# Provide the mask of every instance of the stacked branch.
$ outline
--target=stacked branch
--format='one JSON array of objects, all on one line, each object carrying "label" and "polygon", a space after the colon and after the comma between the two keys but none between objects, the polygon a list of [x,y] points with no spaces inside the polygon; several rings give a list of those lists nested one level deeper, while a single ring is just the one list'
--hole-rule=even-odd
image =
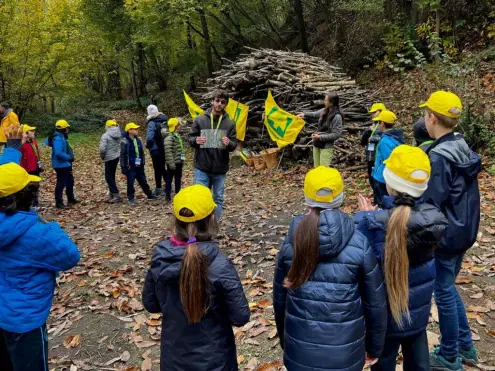
[{"label": "stacked branch", "polygon": [[[361,150],[357,150],[357,140],[352,135],[359,131],[360,124],[368,118],[367,110],[373,98],[370,93],[362,89],[339,68],[331,65],[321,58],[310,56],[304,53],[272,50],[247,48],[249,53],[241,55],[237,61],[226,60],[222,70],[218,71],[196,95],[196,100],[206,106],[210,103],[214,91],[218,89],[226,90],[232,98],[250,106],[245,145],[258,150],[274,146],[263,123],[264,103],[270,89],[279,106],[289,112],[294,113],[317,110],[323,107],[323,98],[326,93],[337,92],[340,98],[341,106],[345,119],[345,125],[349,130],[345,130],[345,136],[337,144],[337,161],[349,165],[358,164],[362,161]],[[317,123],[308,123],[299,136],[291,153],[296,159],[310,152],[312,132],[316,131]]]}]

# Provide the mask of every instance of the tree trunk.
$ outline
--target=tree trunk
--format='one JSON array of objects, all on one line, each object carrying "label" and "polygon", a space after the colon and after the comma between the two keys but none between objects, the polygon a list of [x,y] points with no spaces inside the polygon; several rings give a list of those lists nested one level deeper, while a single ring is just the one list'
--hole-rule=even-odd
[{"label": "tree trunk", "polygon": [[143,43],[137,43],[138,65],[139,87],[139,92],[140,96],[145,96],[146,94],[146,83],[147,83],[145,75],[145,57],[144,48],[142,44]]},{"label": "tree trunk", "polygon": [[212,52],[211,43],[208,26],[206,17],[205,12],[203,8],[199,8],[198,10],[200,17],[202,26],[204,41],[205,52],[207,61],[208,72],[208,76],[212,76],[213,72],[214,72]]},{"label": "tree trunk", "polygon": [[392,0],[385,0],[384,3],[384,12],[387,20],[391,22],[393,21],[393,14],[392,7],[393,9]]},{"label": "tree trunk", "polygon": [[50,98],[51,108],[51,113],[54,114],[55,112],[55,99],[52,95]]},{"label": "tree trunk", "polygon": [[195,48],[195,44],[193,39],[192,36],[191,28],[190,24],[187,24],[187,40],[188,46],[190,49],[194,49]]},{"label": "tree trunk", "polygon": [[306,33],[306,29],[304,21],[304,17],[302,4],[301,0],[294,0],[294,7],[296,14],[297,21],[298,25],[300,40],[301,50],[302,48],[303,52],[309,53],[309,49],[307,37]]},{"label": "tree trunk", "polygon": [[131,56],[130,63],[130,69],[132,81],[133,91],[137,106],[140,110],[144,110],[144,109],[140,101],[139,96],[137,81],[135,69],[133,56]]},{"label": "tree trunk", "polygon": [[113,64],[115,65],[111,66],[108,72],[107,91],[111,98],[116,99],[120,99],[121,97],[121,86],[120,73],[118,64]]},{"label": "tree trunk", "polygon": [[43,108],[43,113],[46,113],[47,111],[47,99],[44,95],[42,98]]}]

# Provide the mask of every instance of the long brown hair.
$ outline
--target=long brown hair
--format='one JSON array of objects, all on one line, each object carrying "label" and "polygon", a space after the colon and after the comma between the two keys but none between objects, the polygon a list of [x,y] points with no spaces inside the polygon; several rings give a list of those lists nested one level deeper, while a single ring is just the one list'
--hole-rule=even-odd
[{"label": "long brown hair", "polygon": [[331,125],[332,125],[333,118],[338,114],[342,116],[342,114],[340,108],[340,99],[338,94],[334,92],[330,93],[328,93],[324,96],[330,101],[332,105],[332,107],[325,107],[320,116],[320,120],[323,120],[326,116],[326,120],[329,124],[329,129],[332,129]]},{"label": "long brown hair", "polygon": [[407,238],[408,234],[407,225],[410,216],[411,210],[410,206],[401,205],[394,209],[387,228],[386,241],[384,253],[384,272],[390,310],[392,316],[394,320],[400,328],[404,328],[404,316],[410,324],[411,321],[408,304],[409,304],[409,283],[408,279],[409,269],[409,261],[407,251]]},{"label": "long brown hair", "polygon": [[[202,317],[206,313],[209,303],[209,297],[210,291],[208,275],[209,259],[199,248],[195,241],[207,241],[212,239],[216,234],[218,230],[218,225],[214,213],[212,213],[206,218],[196,222],[186,223],[176,219],[175,224],[176,237],[185,242],[190,242],[187,247],[181,264],[180,281],[180,296],[184,311],[189,323],[199,323]],[[194,215],[192,211],[184,207],[179,213],[181,216],[190,217]]]},{"label": "long brown hair", "polygon": [[284,283],[285,288],[297,288],[303,285],[309,278],[314,271],[318,263],[319,255],[319,220],[321,208],[311,208],[309,213],[305,216],[296,229],[293,238],[294,252],[291,267]]}]

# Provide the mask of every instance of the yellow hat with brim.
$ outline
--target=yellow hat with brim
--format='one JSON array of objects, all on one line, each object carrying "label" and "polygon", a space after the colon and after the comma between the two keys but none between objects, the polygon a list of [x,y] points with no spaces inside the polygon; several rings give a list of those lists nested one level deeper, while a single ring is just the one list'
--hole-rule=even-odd
[{"label": "yellow hat with brim", "polygon": [[374,113],[378,111],[382,111],[386,110],[386,108],[385,104],[381,103],[374,103],[371,107],[369,111],[367,112],[372,113]]},{"label": "yellow hat with brim", "polygon": [[[213,200],[212,194],[210,189],[200,184],[198,184],[182,189],[174,198],[173,203],[174,215],[178,220],[189,223],[198,221],[206,218],[215,210],[216,206],[215,202]],[[190,217],[185,217],[180,215],[180,211],[185,208],[188,209],[194,214]]]},{"label": "yellow hat with brim", "polygon": [[117,126],[117,121],[115,120],[107,120],[105,125],[107,126],[105,127],[113,127]]},{"label": "yellow hat with brim", "polygon": [[397,120],[397,116],[392,111],[388,110],[384,110],[380,112],[380,114],[376,117],[371,120],[376,121],[383,122],[389,124],[395,124]]},{"label": "yellow hat with brim", "polygon": [[308,198],[314,201],[326,203],[330,203],[344,191],[344,185],[342,177],[339,171],[334,168],[320,166],[314,169],[313,169],[306,174],[304,185],[304,195]]},{"label": "yellow hat with brim", "polygon": [[40,182],[42,178],[28,174],[24,168],[15,163],[8,163],[0,166],[0,198],[9,196],[14,194],[20,191],[25,188],[28,183],[33,182]]},{"label": "yellow hat with brim", "polygon": [[176,128],[180,123],[180,121],[176,118],[172,118],[168,120],[168,127],[170,132],[174,132],[176,129]]},{"label": "yellow hat with brim", "polygon": [[128,123],[125,128],[125,132],[127,132],[132,129],[139,129],[140,127],[140,126],[134,123]]},{"label": "yellow hat with brim", "polygon": [[431,168],[430,161],[425,152],[418,147],[414,147],[406,145],[400,145],[393,150],[389,158],[384,161],[385,167],[383,175],[386,183],[392,188],[399,192],[408,194],[413,197],[418,198],[426,191],[431,173]]},{"label": "yellow hat with brim", "polygon": [[36,127],[29,126],[28,124],[23,124],[23,133],[27,133],[28,131],[32,131],[36,130]]},{"label": "yellow hat with brim", "polygon": [[455,94],[451,92],[443,91],[437,91],[432,93],[427,101],[419,106],[421,108],[427,107],[432,111],[450,118],[458,118],[461,116],[463,107],[460,98]]},{"label": "yellow hat with brim", "polygon": [[63,129],[70,127],[69,123],[65,120],[58,120],[56,123],[56,128]]}]

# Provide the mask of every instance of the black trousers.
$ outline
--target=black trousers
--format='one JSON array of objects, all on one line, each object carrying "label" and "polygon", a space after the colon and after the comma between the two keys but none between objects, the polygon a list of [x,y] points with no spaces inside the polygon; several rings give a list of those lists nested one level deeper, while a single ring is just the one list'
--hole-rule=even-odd
[{"label": "black trousers", "polygon": [[136,180],[142,189],[145,194],[149,197],[151,195],[151,191],[146,178],[144,166],[137,167],[131,166],[127,173],[127,196],[129,200],[134,200],[135,196],[135,191],[134,184]]},{"label": "black trousers", "polygon": [[396,367],[396,361],[400,347],[402,347],[403,361],[403,371],[429,371],[430,369],[427,331],[425,330],[420,333],[409,337],[392,339],[387,338],[382,355],[379,359],[378,363],[371,367],[371,371],[395,371]]},{"label": "black trousers", "polygon": [[68,201],[71,201],[75,199],[74,194],[74,179],[73,175],[72,166],[71,167],[61,168],[55,168],[57,176],[57,180],[55,190],[55,199],[57,203],[63,203],[63,191],[65,188]]},{"label": "black trousers", "polygon": [[119,192],[116,182],[116,173],[117,167],[119,163],[119,158],[116,158],[116,159],[108,161],[105,162],[105,179],[107,183],[109,188],[109,192],[114,194],[118,194]]},{"label": "black trousers", "polygon": [[383,205],[383,198],[388,195],[387,189],[386,188],[386,184],[373,179],[372,187],[374,192],[374,203],[380,207],[380,209]]},{"label": "black trousers", "polygon": [[175,177],[175,194],[179,193],[181,189],[183,166],[182,162],[175,165],[175,170],[171,170],[169,167],[167,170],[167,176],[166,187],[165,191],[167,198],[171,199],[172,183],[172,182]]},{"label": "black trousers", "polygon": [[158,155],[152,155],[152,160],[155,178],[156,189],[157,188],[162,188],[162,177],[165,184],[166,182],[167,176],[167,172],[165,164],[165,160],[164,156]]},{"label": "black trousers", "polygon": [[46,324],[31,331],[22,334],[10,332],[0,329],[0,370],[5,371],[48,371],[48,337]]},{"label": "black trousers", "polygon": [[[39,191],[38,191],[34,200],[33,201],[33,207],[38,207],[39,205]],[[29,172],[30,175],[39,176],[40,176],[40,171],[38,168],[38,170],[31,172]]]}]

